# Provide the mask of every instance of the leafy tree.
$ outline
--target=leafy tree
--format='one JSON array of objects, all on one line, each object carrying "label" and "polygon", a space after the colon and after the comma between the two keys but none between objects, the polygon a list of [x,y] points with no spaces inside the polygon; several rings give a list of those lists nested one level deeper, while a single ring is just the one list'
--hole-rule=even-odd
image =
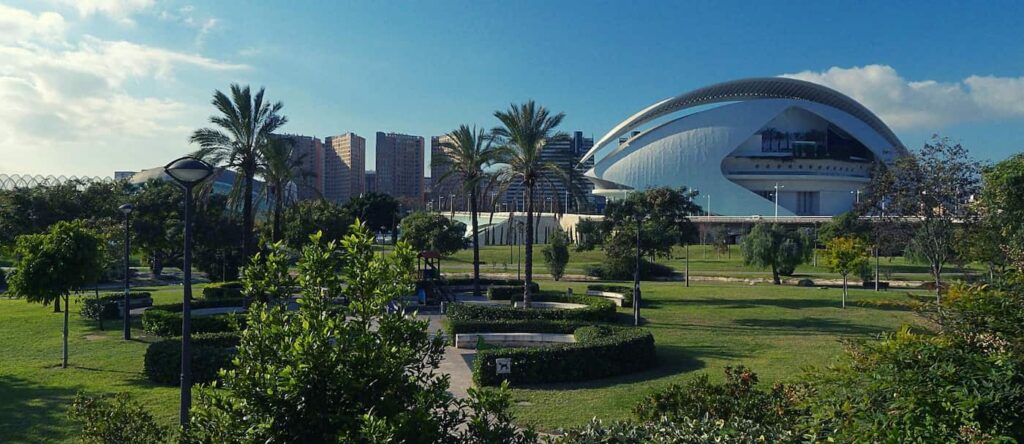
[{"label": "leafy tree", "polygon": [[821,243],[826,244],[833,239],[839,237],[854,238],[864,242],[868,242],[871,236],[871,227],[868,223],[860,219],[860,215],[855,212],[851,211],[833,217],[831,221],[822,225],[819,229],[818,234],[818,238]]},{"label": "leafy tree", "polygon": [[729,231],[724,225],[715,227],[711,232],[712,244],[713,249],[720,258],[722,254],[729,254],[729,246],[728,242],[729,238]]},{"label": "leafy tree", "polygon": [[264,88],[252,94],[249,86],[242,87],[233,83],[230,87],[231,98],[219,90],[214,92],[212,103],[219,114],[210,117],[210,121],[215,127],[198,128],[190,138],[190,142],[198,144],[200,148],[195,155],[214,164],[236,169],[241,173],[237,177],[236,190],[241,189],[243,210],[242,256],[247,258],[254,243],[252,239],[255,224],[253,201],[255,177],[263,160],[264,151],[269,143],[272,133],[287,123],[288,118],[280,114],[283,104],[279,102],[274,103],[264,102]]},{"label": "leafy tree", "polygon": [[266,304],[283,300],[289,297],[294,292],[295,279],[290,275],[289,270],[288,256],[281,241],[267,246],[266,251],[256,253],[248,266],[244,268],[241,281],[243,294],[254,301]]},{"label": "leafy tree", "polygon": [[414,212],[401,221],[401,239],[418,251],[435,251],[445,256],[452,254],[465,246],[465,234],[466,228],[465,224],[448,218],[440,214],[431,212]]},{"label": "leafy tree", "polygon": [[358,219],[364,222],[371,231],[375,231],[382,227],[386,227],[393,232],[396,224],[400,220],[399,211],[400,203],[393,197],[387,194],[379,193],[366,193],[352,198],[343,205],[344,209],[352,219]]},{"label": "leafy tree", "polygon": [[937,300],[942,287],[941,276],[945,264],[952,260],[956,251],[953,224],[969,227],[977,221],[975,206],[970,204],[970,196],[979,195],[981,164],[970,159],[968,149],[948,139],[935,136],[931,143],[927,143],[918,151],[897,159],[892,167],[879,171],[875,174],[869,187],[869,199],[865,203],[885,221],[878,227],[887,231],[886,236],[908,245],[910,257],[926,262],[935,281]]},{"label": "leafy tree", "polygon": [[167,437],[170,432],[167,428],[158,425],[152,414],[147,411],[142,404],[135,400],[127,393],[122,392],[112,396],[89,396],[79,393],[74,399],[69,414],[72,420],[82,424],[80,442],[94,444],[158,444],[167,442]]},{"label": "leafy tree", "polygon": [[809,260],[812,253],[812,244],[806,234],[793,230],[788,230],[777,224],[757,223],[752,229],[742,240],[741,245],[745,265],[771,269],[774,284],[781,285],[780,275],[793,272],[797,266]]},{"label": "leafy tree", "polygon": [[499,151],[492,146],[491,139],[483,129],[472,128],[462,124],[459,128],[447,134],[448,140],[441,143],[440,147],[443,155],[432,158],[432,164],[445,167],[445,174],[436,179],[436,184],[457,177],[461,182],[463,190],[470,196],[471,232],[473,254],[473,280],[474,294],[480,296],[480,291],[479,274],[480,276],[478,209],[479,196],[478,192],[488,176],[483,169],[496,162]]},{"label": "leafy tree", "polygon": [[181,212],[183,201],[180,189],[171,183],[153,179],[142,185],[131,197],[131,202],[134,208],[132,215],[133,245],[145,254],[151,271],[155,277],[160,277],[166,263],[180,261],[183,239]]},{"label": "leafy tree", "polygon": [[[239,275],[239,268],[249,259],[242,256],[240,239],[242,230],[241,220],[236,213],[228,208],[228,199],[225,195],[210,194],[196,206],[193,221],[194,245],[192,262],[195,268],[203,272],[212,280],[228,281],[237,279]],[[181,248],[180,242],[175,248]]]},{"label": "leafy tree", "polygon": [[982,254],[977,258],[989,264],[997,264],[1005,260],[1012,264],[1019,271],[1024,273],[1024,154],[1017,154],[986,169],[983,174],[984,184],[980,197],[983,228],[977,231],[984,240],[977,243],[990,246],[994,242],[1001,245],[1000,249],[986,248],[979,250]]},{"label": "leafy tree", "polygon": [[310,236],[319,232],[325,241],[340,241],[348,232],[348,228],[355,219],[346,209],[325,200],[312,200],[310,201],[301,201],[285,210],[283,218],[283,239],[289,247],[297,250],[309,242]]},{"label": "leafy tree", "polygon": [[[429,334],[427,322],[401,310],[388,310],[390,304],[413,291],[414,252],[406,242],[398,242],[391,255],[376,255],[373,251],[373,237],[365,225],[356,224],[340,244],[323,242],[317,234],[303,250],[298,265],[298,281],[302,294],[297,312],[256,303],[248,312],[249,324],[242,334],[234,369],[222,373],[223,389],[201,389],[187,438],[191,442],[245,443],[252,442],[529,442],[532,435],[514,430],[507,412],[510,403],[506,393],[466,405],[448,392],[449,379],[436,373],[445,346],[443,337]],[[332,300],[343,295],[350,303],[334,306]],[[470,419],[468,428],[459,428]]]},{"label": "leafy tree", "polygon": [[524,304],[529,308],[532,298],[530,290],[533,277],[534,209],[534,192],[537,186],[544,186],[550,179],[542,173],[547,172],[557,176],[564,174],[556,164],[542,161],[541,155],[548,142],[562,141],[568,138],[567,134],[554,131],[564,118],[564,114],[560,113],[552,115],[549,110],[530,100],[521,105],[513,104],[505,111],[495,111],[494,116],[500,121],[502,126],[494,128],[491,133],[497,138],[500,145],[500,162],[506,164],[497,177],[499,182],[506,184],[521,183],[525,190],[526,222],[524,242],[525,246]]},{"label": "leafy tree", "polygon": [[563,229],[558,228],[550,235],[550,243],[542,250],[547,267],[553,279],[557,281],[563,277],[567,265],[569,261],[569,250],[568,246],[569,242],[568,236]]},{"label": "leafy tree", "polygon": [[69,297],[72,291],[79,290],[98,281],[103,274],[103,240],[99,235],[86,228],[82,221],[62,222],[55,223],[45,234],[21,235],[16,240],[15,255],[18,259],[15,271],[9,281],[9,291],[16,296],[25,297],[27,301],[45,304],[64,302],[63,343],[62,367],[66,368],[68,363]]},{"label": "leafy tree", "polygon": [[825,260],[826,266],[833,272],[839,273],[843,279],[843,292],[842,307],[845,308],[846,301],[848,294],[848,275],[853,272],[857,272],[866,267],[868,258],[866,251],[866,247],[859,239],[852,237],[833,237],[826,243]]},{"label": "leafy tree", "polygon": [[302,168],[306,160],[304,155],[296,155],[294,142],[291,138],[272,137],[268,143],[263,147],[262,156],[264,160],[260,165],[259,174],[263,177],[266,184],[265,191],[268,195],[268,200],[272,200],[271,235],[271,241],[276,242],[282,239],[282,217],[285,206],[293,203],[289,198],[294,199],[294,195],[289,194],[289,186],[294,185],[305,184],[307,178],[312,174]]},{"label": "leafy tree", "polygon": [[594,249],[603,244],[604,239],[606,235],[602,229],[602,224],[596,220],[592,219],[582,219],[576,224],[575,231],[578,239],[576,247],[576,251],[589,251]]},{"label": "leafy tree", "polygon": [[117,219],[121,217],[116,207],[125,201],[125,184],[121,182],[111,183],[102,182],[88,183],[80,181],[71,181],[57,185],[45,185],[33,187],[21,187],[8,190],[0,190],[0,246],[12,246],[16,237],[23,234],[37,234],[45,231],[55,222],[82,219]]}]

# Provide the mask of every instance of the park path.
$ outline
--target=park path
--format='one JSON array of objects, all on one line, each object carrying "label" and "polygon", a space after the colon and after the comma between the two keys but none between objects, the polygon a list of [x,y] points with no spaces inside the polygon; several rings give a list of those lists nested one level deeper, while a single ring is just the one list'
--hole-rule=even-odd
[{"label": "park path", "polygon": [[[444,357],[439,365],[439,371],[450,376],[450,392],[457,397],[464,398],[468,396],[468,389],[473,387],[472,367],[476,352],[474,349],[460,349],[449,345],[445,347]],[[442,321],[445,317],[438,308],[431,307],[419,312],[419,317],[426,318],[429,322],[429,331],[433,334],[443,331]],[[468,294],[458,294],[457,299],[461,301],[476,300],[486,300],[485,297],[475,298]]]}]

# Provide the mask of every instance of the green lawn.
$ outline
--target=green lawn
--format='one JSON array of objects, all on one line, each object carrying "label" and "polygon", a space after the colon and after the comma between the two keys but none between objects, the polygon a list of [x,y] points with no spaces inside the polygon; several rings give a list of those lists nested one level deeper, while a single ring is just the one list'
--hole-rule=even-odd
[{"label": "green lawn", "polygon": [[[838,308],[840,290],[808,288],[695,283],[688,289],[679,283],[643,283],[646,302],[642,312],[656,338],[660,363],[656,369],[640,374],[580,384],[549,386],[515,390],[517,415],[524,421],[548,429],[583,423],[593,416],[612,419],[628,417],[631,407],[646,393],[704,372],[719,379],[724,365],[743,363],[758,372],[764,382],[797,378],[803,366],[825,365],[841,354],[841,337],[866,337],[895,329],[902,324],[920,322],[911,312],[852,307],[842,310]],[[104,331],[78,317],[78,304],[72,303],[70,354],[71,369],[59,369],[61,315],[53,313],[51,308],[0,297],[0,422],[0,442],[73,441],[76,426],[67,421],[66,408],[76,392],[132,392],[166,425],[177,423],[178,389],[149,384],[142,374],[142,358],[148,342],[136,319],[133,342],[121,341],[117,322],[108,322]],[[156,304],[180,301],[181,287],[169,286],[155,291]],[[851,299],[884,298],[906,299],[905,292],[875,292],[855,290]],[[542,281],[542,288],[563,291],[568,285],[582,293],[585,284]],[[623,322],[629,321],[627,311],[622,311]]]}]

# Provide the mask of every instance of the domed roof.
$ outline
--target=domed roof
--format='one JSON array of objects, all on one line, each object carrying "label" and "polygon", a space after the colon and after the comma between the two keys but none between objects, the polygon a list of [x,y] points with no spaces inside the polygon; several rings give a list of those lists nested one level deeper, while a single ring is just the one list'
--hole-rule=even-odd
[{"label": "domed roof", "polygon": [[897,150],[905,150],[904,145],[884,122],[860,103],[841,93],[825,86],[801,80],[777,77],[743,79],[724,82],[697,89],[656,103],[633,115],[615,127],[604,136],[581,158],[581,162],[587,159],[619,137],[650,121],[681,110],[714,103],[769,99],[790,99],[805,100],[822,104],[838,109],[862,121],[874,130]]}]

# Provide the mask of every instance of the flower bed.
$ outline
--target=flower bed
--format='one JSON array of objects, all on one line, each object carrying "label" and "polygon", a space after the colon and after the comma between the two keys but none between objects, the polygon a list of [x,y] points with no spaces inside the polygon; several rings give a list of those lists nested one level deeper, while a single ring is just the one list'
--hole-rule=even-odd
[{"label": "flower bed", "polygon": [[612,321],[616,315],[616,308],[613,302],[600,298],[576,295],[571,297],[557,293],[539,293],[532,299],[536,301],[572,303],[586,305],[582,308],[571,308],[530,309],[516,308],[511,306],[474,304],[451,304],[447,306],[447,315],[450,320],[526,320],[530,319],[545,320],[567,320],[601,322]]},{"label": "flower bed", "polygon": [[[194,383],[206,383],[216,381],[218,371],[222,368],[228,368],[235,354],[235,350],[239,343],[239,337],[237,333],[206,333],[192,336],[192,375]],[[181,337],[165,339],[151,344],[147,348],[144,359],[144,372],[150,381],[161,384],[176,385],[180,382]]]},{"label": "flower bed", "polygon": [[[495,386],[506,380],[513,385],[542,383],[583,381],[631,373],[648,369],[655,364],[655,349],[653,336],[648,330],[604,325],[588,325],[576,328],[573,332],[577,342],[541,347],[483,349],[478,351],[474,361],[473,376],[476,384],[482,386]],[[509,360],[507,373],[498,374],[498,360]],[[557,330],[565,325],[542,327],[539,323],[531,326],[535,328]],[[494,324],[496,328],[505,328],[500,324]]]},{"label": "flower bed", "polygon": [[[150,334],[166,337],[181,336],[182,303],[153,306],[143,313],[142,320],[144,331]],[[244,328],[245,316],[239,314],[228,313],[206,316],[192,316],[192,333],[202,333],[229,332]],[[197,300],[192,302],[191,309],[196,310],[206,308],[235,307],[243,307],[243,299],[222,299],[220,300]]]}]

